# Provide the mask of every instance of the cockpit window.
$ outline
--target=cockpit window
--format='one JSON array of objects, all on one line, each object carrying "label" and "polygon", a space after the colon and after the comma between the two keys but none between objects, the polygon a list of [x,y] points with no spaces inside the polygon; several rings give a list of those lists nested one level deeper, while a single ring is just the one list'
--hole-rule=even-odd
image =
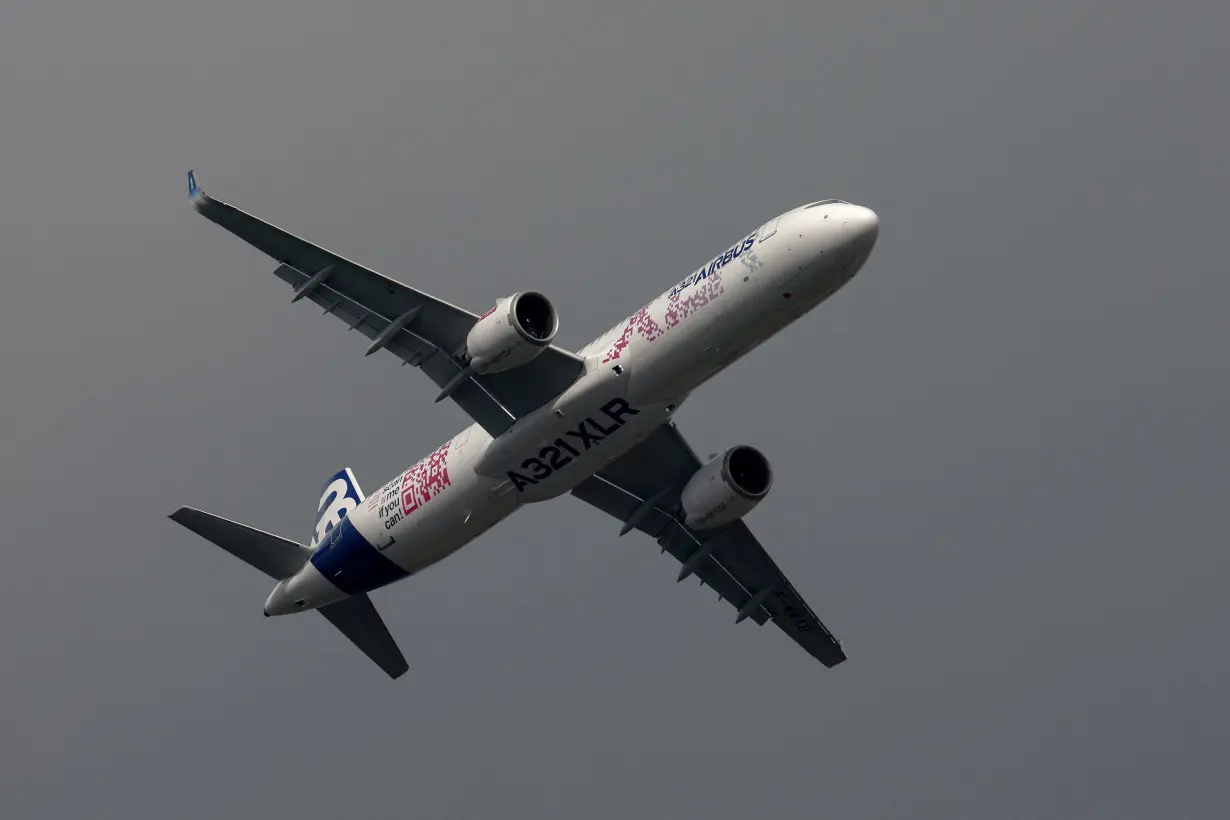
[{"label": "cockpit window", "polygon": [[806,205],[803,209],[807,209],[823,205],[832,204],[849,204],[839,199],[826,199]]}]

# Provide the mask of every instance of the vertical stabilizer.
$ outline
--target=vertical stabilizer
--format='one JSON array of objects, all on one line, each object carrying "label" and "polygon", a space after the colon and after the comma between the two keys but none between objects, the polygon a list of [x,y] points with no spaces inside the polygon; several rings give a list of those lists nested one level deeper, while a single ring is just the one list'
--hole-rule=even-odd
[{"label": "vertical stabilizer", "polygon": [[324,484],[318,505],[314,530],[310,547],[315,548],[341,520],[346,515],[363,501],[365,497],[352,471],[347,466],[329,478]]}]

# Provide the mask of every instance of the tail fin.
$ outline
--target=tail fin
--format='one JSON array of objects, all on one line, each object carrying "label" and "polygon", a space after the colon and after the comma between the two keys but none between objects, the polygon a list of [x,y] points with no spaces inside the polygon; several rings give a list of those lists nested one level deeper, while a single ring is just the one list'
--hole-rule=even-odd
[{"label": "tail fin", "polygon": [[365,498],[353,473],[348,467],[344,467],[325,482],[318,505],[314,531],[311,543],[313,548],[323,541],[325,537],[341,520],[348,512],[356,508]]},{"label": "tail fin", "polygon": [[[280,581],[295,575],[304,567],[311,555],[312,549],[283,538],[196,509],[182,507],[169,516],[172,520],[201,536],[272,578]],[[359,594],[320,608],[319,612],[348,639],[392,678],[398,678],[408,670],[408,665],[377,611],[366,594]],[[353,482],[353,475],[344,470],[349,480]],[[329,484],[326,488],[325,498],[330,497]],[[357,483],[352,483],[354,490],[358,491]]]}]

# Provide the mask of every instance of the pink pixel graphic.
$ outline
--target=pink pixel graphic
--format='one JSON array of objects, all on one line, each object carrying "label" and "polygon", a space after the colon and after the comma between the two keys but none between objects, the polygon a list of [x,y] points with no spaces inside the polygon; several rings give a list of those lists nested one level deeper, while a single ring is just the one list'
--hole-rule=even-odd
[{"label": "pink pixel graphic", "polygon": [[446,463],[451,441],[446,443],[431,454],[407,470],[401,479],[401,502],[404,515],[410,514],[451,485]]},{"label": "pink pixel graphic", "polygon": [[670,294],[668,298],[668,307],[664,316],[665,328],[659,325],[649,314],[649,305],[643,308],[629,318],[621,334],[604,357],[603,364],[618,359],[631,340],[633,333],[638,333],[649,342],[653,342],[660,338],[671,328],[676,326],[683,320],[699,311],[724,293],[720,270],[717,270],[695,287],[686,298],[682,298],[678,292]]},{"label": "pink pixel graphic", "polygon": [[703,308],[723,293],[724,289],[721,280],[721,273],[718,269],[703,283],[694,288],[689,296],[685,299],[680,299],[680,293],[672,294],[669,298],[670,306],[665,315],[665,321],[668,328],[676,326],[679,322]]},{"label": "pink pixel graphic", "polygon": [[629,345],[633,331],[643,336],[647,341],[652,342],[661,337],[666,332],[654,320],[649,314],[647,305],[630,318],[620,336],[614,343],[604,358],[603,364],[619,358],[622,352]]}]

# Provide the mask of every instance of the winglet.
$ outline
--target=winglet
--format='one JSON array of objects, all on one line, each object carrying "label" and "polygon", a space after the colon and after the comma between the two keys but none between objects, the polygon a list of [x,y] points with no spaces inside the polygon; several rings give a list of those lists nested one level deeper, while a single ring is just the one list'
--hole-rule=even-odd
[{"label": "winglet", "polygon": [[190,200],[196,201],[202,196],[202,192],[198,186],[195,176],[194,170],[189,170],[188,174],[189,192]]}]

